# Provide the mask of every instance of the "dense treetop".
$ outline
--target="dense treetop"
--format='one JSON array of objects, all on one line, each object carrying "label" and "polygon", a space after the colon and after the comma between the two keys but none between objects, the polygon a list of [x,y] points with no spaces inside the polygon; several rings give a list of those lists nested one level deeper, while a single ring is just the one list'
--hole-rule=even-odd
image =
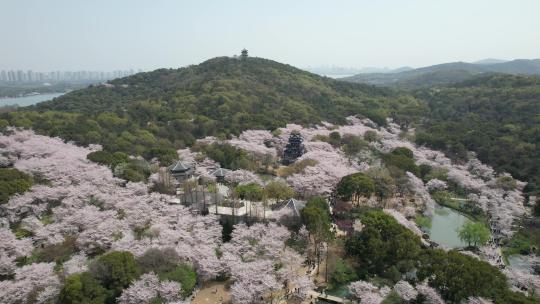
[{"label": "dense treetop", "polygon": [[171,149],[192,145],[195,139],[207,136],[225,137],[249,129],[275,129],[288,123],[311,124],[324,120],[336,123],[345,123],[345,116],[361,114],[380,124],[385,124],[385,118],[398,112],[417,113],[422,104],[409,95],[398,96],[394,91],[367,85],[349,83],[318,76],[287,65],[264,59],[250,57],[243,60],[226,57],[218,57],[196,65],[178,69],[161,69],[114,80],[106,85],[91,86],[17,112],[5,113],[0,118],[0,126],[8,123],[18,126],[31,127],[39,132],[72,140],[80,144],[101,143],[105,149],[112,152],[121,151],[129,154],[158,157],[162,154],[170,154],[170,150],[157,151],[158,155],[151,153],[150,148],[158,146],[163,149]]},{"label": "dense treetop", "polygon": [[107,85],[92,86],[37,105],[27,109],[0,114],[0,128],[9,124],[33,128],[38,132],[74,141],[80,144],[101,143],[108,152],[123,152],[129,155],[140,155],[148,159],[155,157],[167,163],[174,157],[176,149],[194,144],[195,139],[207,136],[227,137],[247,129],[274,129],[289,123],[308,125],[324,120],[342,124],[347,115],[359,115],[367,117],[379,124],[384,124],[387,117],[394,117],[402,126],[417,126],[417,143],[443,150],[456,159],[465,159],[467,150],[475,151],[480,159],[500,171],[507,171],[517,178],[531,183],[525,192],[537,192],[540,173],[539,125],[540,105],[540,78],[533,76],[520,76],[499,74],[479,76],[451,86],[417,90],[412,94],[361,84],[348,83],[318,76],[271,60],[249,57],[244,60],[226,57],[218,57],[196,65],[178,69],[162,69],[113,80]]},{"label": "dense treetop", "polygon": [[538,191],[540,183],[540,78],[508,75],[496,75],[472,80],[449,87],[443,88],[423,90],[416,92],[417,97],[426,101],[430,109],[426,116],[426,120],[416,138],[417,143],[443,150],[455,158],[464,158],[467,150],[475,151],[481,161],[488,163],[498,170],[509,172],[515,177],[530,183],[526,192]]}]

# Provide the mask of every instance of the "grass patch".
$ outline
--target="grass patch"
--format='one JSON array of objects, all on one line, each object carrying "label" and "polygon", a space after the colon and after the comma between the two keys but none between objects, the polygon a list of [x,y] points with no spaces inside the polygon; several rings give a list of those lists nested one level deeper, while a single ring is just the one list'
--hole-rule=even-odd
[{"label": "grass patch", "polygon": [[315,160],[311,159],[306,159],[299,161],[285,167],[281,167],[278,171],[278,175],[282,177],[287,177],[292,175],[295,174],[304,172],[305,168],[309,166],[314,166],[318,164],[319,163]]},{"label": "grass patch", "polygon": [[432,225],[432,220],[430,217],[421,215],[417,215],[414,220],[417,225],[422,228],[430,229]]},{"label": "grass patch", "polygon": [[175,281],[180,283],[182,287],[182,296],[186,297],[192,293],[195,287],[197,280],[197,276],[194,267],[190,265],[184,264],[179,264],[170,270],[166,272],[158,274],[160,280],[164,280]]},{"label": "grass patch", "polygon": [[452,192],[446,191],[437,191],[431,194],[432,198],[440,205],[457,211],[465,215],[471,219],[480,222],[487,223],[487,219],[484,214],[482,209],[473,203],[468,200],[463,200],[463,198],[456,194]]},{"label": "grass patch", "polygon": [[525,255],[534,254],[539,255],[540,243],[540,227],[532,225],[526,225],[516,233],[514,235],[511,239],[505,241],[503,251],[505,258],[512,255],[516,254],[520,254]]}]

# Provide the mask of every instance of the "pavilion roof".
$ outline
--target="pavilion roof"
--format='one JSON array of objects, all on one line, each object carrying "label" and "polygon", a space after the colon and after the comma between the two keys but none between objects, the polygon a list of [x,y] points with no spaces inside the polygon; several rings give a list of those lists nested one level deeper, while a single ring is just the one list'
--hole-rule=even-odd
[{"label": "pavilion roof", "polygon": [[281,210],[285,208],[289,209],[292,214],[292,215],[300,217],[300,211],[305,207],[306,203],[304,201],[300,201],[293,198],[289,199],[284,201],[278,204],[277,204],[276,208],[277,210]]},{"label": "pavilion roof", "polygon": [[230,170],[222,168],[219,168],[210,173],[210,175],[217,177],[223,177],[230,172]]},{"label": "pavilion roof", "polygon": [[184,172],[189,170],[193,168],[192,167],[183,163],[184,162],[178,161],[176,163],[170,166],[169,165],[169,170],[173,172],[178,172],[176,171]]}]

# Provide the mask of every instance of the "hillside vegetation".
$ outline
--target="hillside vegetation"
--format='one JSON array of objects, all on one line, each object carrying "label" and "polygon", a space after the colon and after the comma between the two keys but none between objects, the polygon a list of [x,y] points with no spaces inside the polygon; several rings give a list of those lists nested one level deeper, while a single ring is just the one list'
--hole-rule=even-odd
[{"label": "hillside vegetation", "polygon": [[494,74],[536,75],[540,75],[540,59],[528,60],[520,59],[506,62],[490,62],[489,60],[485,63],[481,61],[476,63],[457,62],[441,64],[395,73],[376,73],[360,74],[344,78],[343,80],[360,83],[394,87],[402,89],[412,89],[425,88],[435,86],[443,86],[457,83],[473,79],[479,76],[488,76]]},{"label": "hillside vegetation", "polygon": [[74,141],[79,144],[102,143],[106,150],[151,157],[174,153],[174,149],[191,145],[195,139],[210,136],[226,137],[248,129],[274,129],[287,123],[310,124],[324,120],[336,123],[343,123],[346,116],[361,114],[380,124],[385,124],[385,118],[394,113],[405,112],[420,113],[421,103],[409,96],[400,96],[390,90],[367,85],[348,83],[318,76],[295,68],[291,66],[260,58],[247,58],[243,59],[220,57],[209,60],[198,65],[179,69],[163,69],[114,80],[108,85],[92,86],[37,105],[26,110],[2,114],[1,118],[16,126],[30,127],[41,133]]},{"label": "hillside vegetation", "polygon": [[436,149],[441,149],[457,160],[466,157],[466,150],[475,151],[481,161],[488,163],[498,170],[509,172],[515,177],[529,182],[526,192],[538,192],[540,184],[540,78],[534,77],[503,75],[495,75],[475,79],[448,87],[417,91],[414,96],[427,102],[430,109],[416,139],[417,143],[424,144]]},{"label": "hillside vegetation", "polygon": [[[148,159],[156,157],[167,163],[176,157],[176,149],[192,145],[196,139],[211,136],[225,138],[247,129],[275,129],[289,123],[308,125],[324,120],[336,123],[344,123],[345,117],[351,115],[365,116],[383,126],[386,117],[393,117],[404,126],[414,121],[418,130],[417,143],[445,151],[455,159],[465,159],[467,150],[476,151],[480,159],[500,171],[510,172],[516,178],[530,182],[526,192],[538,191],[540,182],[540,130],[540,78],[533,76],[516,76],[505,74],[480,75],[454,85],[416,90],[410,94],[390,89],[335,80],[323,77],[266,59],[218,57],[194,66],[178,69],[163,69],[114,80],[107,85],[92,86],[26,109],[0,114],[0,126],[10,125],[29,127],[43,134],[60,137],[80,144],[101,143],[107,152],[121,152],[131,155],[140,155]],[[489,65],[471,64],[482,68]]]}]

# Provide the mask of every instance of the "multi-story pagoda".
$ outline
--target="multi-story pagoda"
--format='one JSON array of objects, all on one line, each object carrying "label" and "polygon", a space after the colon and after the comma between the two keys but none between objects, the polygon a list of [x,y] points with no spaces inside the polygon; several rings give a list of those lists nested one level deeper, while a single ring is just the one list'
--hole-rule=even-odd
[{"label": "multi-story pagoda", "polygon": [[283,153],[282,163],[285,165],[288,165],[295,162],[297,158],[305,153],[305,148],[303,144],[303,138],[299,132],[293,132],[290,136],[287,144]]}]

